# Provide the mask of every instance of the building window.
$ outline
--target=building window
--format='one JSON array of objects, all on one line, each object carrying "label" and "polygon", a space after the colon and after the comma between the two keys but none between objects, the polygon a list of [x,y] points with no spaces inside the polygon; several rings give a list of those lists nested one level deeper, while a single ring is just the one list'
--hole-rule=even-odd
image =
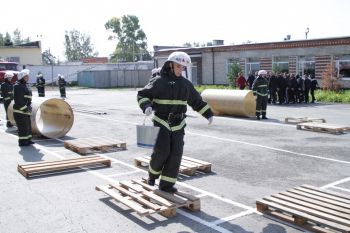
[{"label": "building window", "polygon": [[350,55],[342,55],[340,56],[335,56],[335,65],[337,72],[338,76],[342,78],[344,80],[350,80]]},{"label": "building window", "polygon": [[20,63],[20,57],[7,57],[6,61],[7,60],[9,62],[13,62]]},{"label": "building window", "polygon": [[298,74],[302,76],[303,75],[310,75],[313,77],[315,77],[315,58],[313,57],[303,56],[305,57],[299,57],[298,60]]},{"label": "building window", "polygon": [[256,74],[254,73],[260,70],[260,59],[258,58],[248,58],[246,63],[246,67],[247,73],[252,72],[252,74]]},{"label": "building window", "polygon": [[277,71],[279,72],[284,73],[289,73],[289,58],[287,57],[275,57],[273,58],[273,62],[272,66],[274,71],[278,70]]}]

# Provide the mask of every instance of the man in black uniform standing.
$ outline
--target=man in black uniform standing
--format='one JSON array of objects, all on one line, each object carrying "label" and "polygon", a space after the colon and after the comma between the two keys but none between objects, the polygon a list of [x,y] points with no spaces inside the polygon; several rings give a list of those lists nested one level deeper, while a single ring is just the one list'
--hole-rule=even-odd
[{"label": "man in black uniform standing", "polygon": [[156,180],[160,175],[159,189],[168,192],[173,193],[177,191],[174,185],[177,179],[183,152],[184,140],[184,129],[186,125],[185,120],[187,108],[187,104],[209,121],[210,125],[213,120],[213,114],[207,103],[203,101],[199,93],[194,88],[193,84],[188,80],[182,76],[183,69],[191,64],[191,59],[185,52],[173,52],[164,64],[160,72],[160,76],[155,77],[150,80],[149,84],[139,91],[137,97],[138,103],[143,112],[149,117],[154,109],[154,115],[153,119],[154,125],[160,127],[160,130],[153,151],[149,167],[149,172],[148,185],[154,185]]},{"label": "man in black uniform standing", "polygon": [[29,75],[30,71],[27,69],[23,69],[19,74],[19,78],[14,87],[14,98],[13,113],[14,117],[18,130],[19,146],[28,146],[35,143],[31,141],[32,135],[31,122],[30,117],[32,109],[31,103],[32,95],[31,91],[27,85],[29,79]]},{"label": "man in black uniform standing", "polygon": [[66,86],[66,82],[63,76],[59,74],[58,77],[58,84],[60,92],[61,99],[62,98],[66,98],[66,92],[65,88]]},{"label": "man in black uniform standing", "polygon": [[261,70],[258,72],[258,76],[255,80],[252,87],[253,93],[256,97],[257,95],[256,102],[256,116],[257,120],[260,120],[260,115],[262,115],[262,119],[269,119],[266,117],[266,113],[268,98],[268,82],[266,78],[267,73],[265,70]]},{"label": "man in black uniform standing", "polygon": [[5,78],[3,83],[1,86],[1,96],[3,97],[3,101],[6,114],[7,126],[8,128],[13,127],[13,126],[9,120],[8,115],[8,110],[7,112],[8,107],[13,99],[13,86],[11,82],[12,79],[14,75],[12,72],[6,72],[4,76],[4,78]]},{"label": "man in black uniform standing", "polygon": [[36,74],[37,79],[36,81],[36,85],[38,92],[38,96],[41,97],[45,97],[45,80],[42,73],[40,72],[38,72],[37,76]]}]

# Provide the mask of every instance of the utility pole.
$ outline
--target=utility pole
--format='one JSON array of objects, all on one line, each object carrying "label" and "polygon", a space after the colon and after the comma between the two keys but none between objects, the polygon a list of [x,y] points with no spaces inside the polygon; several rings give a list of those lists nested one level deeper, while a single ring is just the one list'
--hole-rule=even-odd
[{"label": "utility pole", "polygon": [[309,28],[306,28],[305,35],[307,41],[307,37],[309,32]]}]

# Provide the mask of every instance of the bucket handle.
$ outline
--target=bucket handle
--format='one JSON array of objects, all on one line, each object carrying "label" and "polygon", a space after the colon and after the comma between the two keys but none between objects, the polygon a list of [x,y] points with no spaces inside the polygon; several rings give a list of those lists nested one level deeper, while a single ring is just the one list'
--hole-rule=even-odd
[{"label": "bucket handle", "polygon": [[[145,125],[145,122],[148,116],[146,114],[143,121],[143,125]],[[151,116],[151,115],[150,114],[150,116]]]}]

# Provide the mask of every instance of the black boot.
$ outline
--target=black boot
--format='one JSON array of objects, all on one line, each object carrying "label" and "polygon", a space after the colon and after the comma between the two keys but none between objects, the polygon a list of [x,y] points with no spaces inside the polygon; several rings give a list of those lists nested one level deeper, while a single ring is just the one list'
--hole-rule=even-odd
[{"label": "black boot", "polygon": [[147,184],[151,186],[154,186],[155,184],[155,179],[148,178],[147,180]]},{"label": "black boot", "polygon": [[268,119],[265,114],[264,116],[263,114],[262,119]]},{"label": "black boot", "polygon": [[9,122],[7,122],[7,128],[10,128],[14,126]]},{"label": "black boot", "polygon": [[256,115],[256,119],[259,120],[260,120],[260,115]]},{"label": "black boot", "polygon": [[36,143],[30,140],[27,142],[29,145],[34,144]]},{"label": "black boot", "polygon": [[176,188],[173,186],[163,186],[165,187],[160,187],[159,189],[165,192],[172,193],[176,193],[177,192],[177,188]]}]

